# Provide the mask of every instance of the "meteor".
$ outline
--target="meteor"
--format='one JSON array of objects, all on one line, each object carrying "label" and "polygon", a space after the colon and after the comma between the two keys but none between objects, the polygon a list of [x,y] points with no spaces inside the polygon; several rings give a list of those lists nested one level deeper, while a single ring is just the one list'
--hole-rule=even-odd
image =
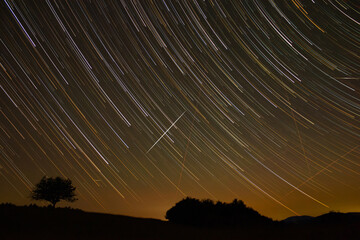
[{"label": "meteor", "polygon": [[150,152],[153,147],[163,138],[166,134],[176,123],[184,114],[186,111],[185,111],[175,120],[177,121],[174,121],[171,125],[161,136],[151,147],[146,153],[146,154]]}]

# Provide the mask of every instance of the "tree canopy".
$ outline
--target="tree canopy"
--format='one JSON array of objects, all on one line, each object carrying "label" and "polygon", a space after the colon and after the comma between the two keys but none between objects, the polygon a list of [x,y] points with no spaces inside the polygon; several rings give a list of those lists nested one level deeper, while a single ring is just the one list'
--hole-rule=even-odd
[{"label": "tree canopy", "polygon": [[266,224],[272,222],[271,219],[261,215],[256,211],[251,208],[246,206],[243,201],[235,199],[232,203],[225,203],[219,201],[215,203],[211,200],[207,199],[203,200],[187,197],[179,202],[173,207],[167,211],[165,218],[172,222],[176,223],[193,225],[204,226],[238,225],[257,225]]},{"label": "tree canopy", "polygon": [[76,201],[75,194],[76,187],[72,186],[72,182],[70,179],[66,179],[59,177],[53,178],[44,176],[31,192],[31,198],[35,200],[43,200],[51,203],[53,207],[62,200],[70,202]]}]

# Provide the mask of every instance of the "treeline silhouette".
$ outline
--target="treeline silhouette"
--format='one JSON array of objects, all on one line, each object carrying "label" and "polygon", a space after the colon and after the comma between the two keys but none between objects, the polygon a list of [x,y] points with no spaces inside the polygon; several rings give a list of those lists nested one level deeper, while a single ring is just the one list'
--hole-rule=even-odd
[{"label": "treeline silhouette", "polygon": [[51,205],[43,206],[39,206],[35,204],[30,204],[22,206],[18,206],[12,203],[6,202],[4,203],[0,203],[0,213],[4,213],[4,211],[11,211],[15,209],[19,210],[20,209],[23,211],[41,210],[45,211],[62,212],[84,212],[83,210],[78,208],[74,208],[67,206],[59,208],[53,209],[55,208]]},{"label": "treeline silhouette", "polygon": [[240,225],[244,226],[249,225],[266,225],[274,222],[270,218],[260,215],[258,212],[251,208],[246,206],[243,201],[235,199],[232,203],[216,202],[209,199],[201,200],[189,197],[187,197],[179,202],[173,207],[166,212],[165,218],[174,223],[198,226],[231,226]]}]

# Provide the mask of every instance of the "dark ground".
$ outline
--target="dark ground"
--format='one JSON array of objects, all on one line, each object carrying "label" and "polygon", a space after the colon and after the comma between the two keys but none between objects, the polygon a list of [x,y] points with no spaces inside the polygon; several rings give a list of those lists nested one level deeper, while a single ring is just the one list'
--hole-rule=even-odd
[{"label": "dark ground", "polygon": [[17,239],[47,239],[51,240],[62,239],[142,239],[166,240],[215,239],[285,239],[289,240],[294,239],[325,239],[329,240],[333,239],[344,240],[360,239],[360,213],[330,213],[314,218],[307,218],[291,219],[290,223],[276,222],[266,226],[239,227],[219,227],[205,228],[179,225],[164,221],[152,219],[146,219],[115,215],[85,212],[78,210],[63,208],[51,208],[31,206],[20,207],[8,204],[0,204],[0,240]]}]

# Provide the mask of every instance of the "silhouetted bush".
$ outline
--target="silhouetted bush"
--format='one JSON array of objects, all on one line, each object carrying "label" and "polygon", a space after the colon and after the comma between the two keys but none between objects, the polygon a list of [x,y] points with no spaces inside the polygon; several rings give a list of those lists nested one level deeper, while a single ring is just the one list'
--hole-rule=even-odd
[{"label": "silhouetted bush", "polygon": [[165,218],[174,223],[202,226],[227,226],[240,225],[244,226],[249,225],[261,225],[271,223],[271,219],[261,215],[256,211],[246,206],[243,201],[235,199],[232,203],[224,203],[219,201],[215,203],[211,200],[207,199],[203,200],[187,197],[179,202],[173,207],[167,211]]}]

